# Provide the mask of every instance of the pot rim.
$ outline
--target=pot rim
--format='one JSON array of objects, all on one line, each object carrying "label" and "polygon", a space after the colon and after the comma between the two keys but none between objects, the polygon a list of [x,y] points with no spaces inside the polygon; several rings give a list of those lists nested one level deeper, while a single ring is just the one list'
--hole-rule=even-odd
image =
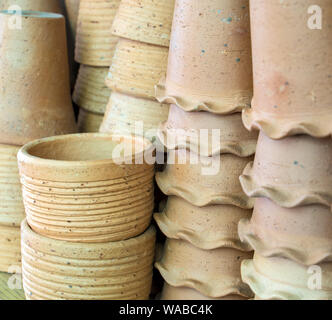
[{"label": "pot rim", "polygon": [[27,10],[2,10],[1,9],[0,14],[9,15],[19,15],[25,17],[38,18],[42,19],[46,18],[53,19],[61,19],[65,17],[61,14],[48,12],[39,11]]}]

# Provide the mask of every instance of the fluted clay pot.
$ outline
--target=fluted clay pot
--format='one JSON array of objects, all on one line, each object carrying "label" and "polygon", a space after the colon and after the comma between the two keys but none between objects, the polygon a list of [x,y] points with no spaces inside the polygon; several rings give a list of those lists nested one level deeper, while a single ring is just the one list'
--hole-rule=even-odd
[{"label": "fluted clay pot", "polygon": [[180,108],[173,104],[171,106],[168,121],[162,125],[159,131],[159,138],[168,149],[188,149],[200,154],[208,156],[218,155],[221,153],[230,153],[242,157],[246,157],[254,155],[257,141],[257,134],[249,133],[243,126],[240,113],[226,116],[221,116],[205,112],[185,112]]},{"label": "fluted clay pot", "polygon": [[4,225],[0,222],[0,272],[10,273],[11,268],[15,267],[21,267],[21,256],[20,233],[20,228],[16,226]]},{"label": "fluted clay pot", "polygon": [[330,206],[332,202],[332,172],[331,168],[332,158],[332,140],[327,138],[325,139],[317,139],[304,135],[289,137],[279,141],[268,138],[265,134],[261,132],[257,146],[255,161],[248,164],[240,178],[242,186],[246,194],[251,197],[265,197],[270,199],[280,206],[290,208],[302,205],[315,204],[321,204]]},{"label": "fluted clay pot", "polygon": [[79,244],[49,239],[34,232],[28,225],[25,220],[22,224],[22,267],[24,291],[28,300],[140,300],[148,299],[150,293],[152,278],[152,270],[155,242],[155,231],[153,226],[140,236],[124,241],[95,244]]},{"label": "fluted clay pot", "polygon": [[111,89],[115,91],[140,97],[155,100],[155,86],[162,77],[166,74],[168,54],[168,48],[139,42],[125,39],[120,39],[116,47],[112,63],[106,82],[107,86]]},{"label": "fluted clay pot", "polygon": [[108,73],[108,68],[87,66],[85,65],[81,65],[79,71],[73,95],[73,100],[77,105],[86,110],[94,113],[103,114],[105,113],[106,107],[111,93],[109,89],[105,84],[105,80]]},{"label": "fluted clay pot", "polygon": [[174,103],[187,111],[207,111],[222,114],[234,113],[250,105],[252,94],[252,74],[249,11],[249,0],[209,0],[192,2],[191,0],[176,0],[170,48],[170,53],[166,80],[160,82],[156,89],[156,96],[160,102]]},{"label": "fluted clay pot", "polygon": [[251,210],[245,210],[234,206],[222,205],[214,205],[201,208],[193,206],[188,202],[178,197],[170,196],[165,209],[162,213],[155,214],[154,217],[160,229],[168,238],[185,240],[197,247],[202,249],[209,250],[223,247],[227,247],[245,251],[251,251],[250,246],[241,242],[238,235],[238,224],[240,220],[245,218],[249,219],[251,216]]},{"label": "fluted clay pot", "polygon": [[[144,152],[149,152],[152,147],[150,142],[142,138],[125,137],[97,134],[79,134],[48,138],[33,142],[26,145],[19,151],[18,157],[21,179],[23,187],[23,196],[28,222],[32,229],[41,235],[56,239],[77,242],[103,242],[123,240],[136,236],[144,232],[150,224],[153,207],[153,184],[154,166],[147,163],[144,158],[139,165],[140,159]],[[122,146],[126,155],[125,162],[120,163],[120,156],[116,153],[122,151]],[[135,148],[133,155],[128,155],[127,151]]]},{"label": "fluted clay pot", "polygon": [[61,13],[61,9],[59,0],[46,0],[48,1],[42,0],[1,0],[0,6],[0,10],[7,10],[11,9],[18,10],[11,6],[18,6],[23,10],[37,11],[46,12]]},{"label": "fluted clay pot", "polygon": [[2,38],[0,48],[0,68],[2,88],[0,95],[0,142],[4,144],[22,145],[27,142],[42,137],[76,132],[76,127],[71,101],[65,28],[65,21],[62,15],[50,13],[23,11],[22,29],[14,29],[9,22],[13,15],[3,10],[0,14],[0,25],[2,25]]},{"label": "fluted clay pot", "polygon": [[91,112],[86,110],[82,108],[81,107],[79,112],[78,119],[78,132],[83,133],[94,133],[99,132],[100,126],[103,120],[104,116],[103,114]]},{"label": "fluted clay pot", "polygon": [[240,295],[246,297],[251,297],[251,290],[242,282],[240,274],[240,266],[242,260],[252,256],[252,254],[228,248],[223,248],[212,250],[202,250],[193,246],[189,242],[178,240],[168,239],[165,244],[163,256],[155,265],[167,283],[173,286],[180,287],[186,287],[194,289],[206,296],[213,298],[225,297],[229,295]]},{"label": "fluted clay pot", "polygon": [[75,56],[76,61],[82,64],[93,66],[102,66],[106,67],[111,65],[115,47],[118,40],[118,38],[112,35],[111,28],[115,15],[120,3],[120,0],[80,0],[80,5],[77,26],[77,30]]},{"label": "fluted clay pot", "polygon": [[249,285],[256,296],[263,300],[332,300],[332,263],[325,263],[315,266],[308,267],[297,263],[288,259],[275,257],[273,258],[265,258],[255,253],[254,260],[243,260],[241,270],[243,281]]},{"label": "fluted clay pot", "polygon": [[252,38],[253,46],[254,96],[251,109],[246,110],[243,115],[244,124],[249,129],[262,129],[270,138],[279,139],[290,135],[307,134],[317,137],[326,137],[332,133],[332,111],[331,107],[332,93],[332,77],[331,73],[332,63],[332,42],[329,22],[332,18],[332,5],[330,0],[321,0],[316,3],[322,11],[322,26],[320,30],[313,30],[309,25],[313,23],[314,13],[308,15],[308,11],[313,4],[311,0],[295,1],[287,0],[283,1],[275,0],[269,1],[255,0],[250,2],[251,8]]},{"label": "fluted clay pot", "polygon": [[67,16],[69,21],[71,32],[74,40],[76,37],[77,22],[79,10],[80,0],[65,0],[64,2]]}]

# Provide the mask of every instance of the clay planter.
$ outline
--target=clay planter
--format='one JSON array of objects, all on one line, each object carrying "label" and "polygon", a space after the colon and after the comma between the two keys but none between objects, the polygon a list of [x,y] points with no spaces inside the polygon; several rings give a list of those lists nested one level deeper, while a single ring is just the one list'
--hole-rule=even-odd
[{"label": "clay planter", "polygon": [[82,108],[80,108],[78,119],[78,131],[82,133],[90,133],[99,132],[99,129],[105,115],[101,114],[92,112],[86,110]]},{"label": "clay planter", "polygon": [[110,95],[110,91],[105,84],[105,80],[108,73],[108,68],[85,66],[87,65],[81,65],[79,71],[73,95],[73,100],[77,105],[86,110],[94,113],[103,114],[105,113],[106,108]]},{"label": "clay planter", "polygon": [[48,1],[42,0],[1,0],[0,6],[0,10],[8,10],[12,6],[18,6],[23,10],[39,11],[46,12],[61,13],[61,10],[59,0],[46,0]]},{"label": "clay planter", "polygon": [[[150,224],[153,207],[153,184],[154,166],[142,161],[142,164],[135,164],[134,156],[137,160],[144,152],[149,152],[152,147],[150,142],[141,138],[122,137],[99,134],[79,134],[44,139],[27,144],[19,152],[18,157],[27,221],[34,231],[50,238],[75,242],[103,242],[125,240],[136,236],[144,232]],[[128,155],[125,163],[119,164],[120,158],[112,153],[123,145],[126,150],[132,149],[136,144],[136,150],[131,159]],[[134,164],[128,164],[130,159]]]},{"label": "clay planter", "polygon": [[257,134],[249,133],[243,126],[240,113],[226,116],[220,116],[206,112],[185,112],[180,108],[173,104],[171,106],[168,121],[161,126],[159,133],[159,138],[168,149],[187,149],[203,155],[210,156],[218,155],[221,153],[230,153],[242,157],[252,156],[255,152],[257,140]]},{"label": "clay planter", "polygon": [[22,261],[23,285],[27,300],[120,300],[124,299],[133,300],[148,299],[151,287],[152,277],[152,270],[155,242],[155,231],[152,227],[139,237],[124,241],[95,244],[78,244],[46,238],[34,232],[28,225],[25,220],[22,224]]},{"label": "clay planter", "polygon": [[0,224],[0,272],[11,273],[14,267],[16,272],[18,267],[19,269],[21,265],[21,257],[20,234],[20,228],[15,226],[11,226],[5,225]]},{"label": "clay planter", "polygon": [[115,15],[120,3],[120,0],[81,0],[77,24],[77,30],[75,56],[76,61],[82,64],[94,66],[102,66],[106,67],[111,65],[115,47],[118,40],[118,38],[112,35],[111,28]]},{"label": "clay planter", "polygon": [[332,172],[331,168],[332,158],[332,139],[316,139],[306,135],[302,135],[291,137],[278,141],[270,139],[265,135],[261,133],[258,140],[255,161],[247,166],[243,174],[240,178],[243,189],[248,196],[253,197],[265,197],[270,199],[280,206],[290,208],[303,205],[314,204],[321,204],[330,206],[332,202]]},{"label": "clay planter", "polygon": [[79,10],[80,0],[66,0],[64,1],[65,5],[66,13],[67,14],[73,39],[77,38],[76,37],[77,22]]},{"label": "clay planter", "polygon": [[165,244],[163,257],[155,265],[167,283],[176,287],[186,287],[194,289],[206,296],[213,298],[225,297],[229,295],[240,295],[246,297],[251,297],[251,290],[241,281],[240,270],[240,265],[242,260],[252,256],[251,254],[238,251],[233,249],[225,248],[204,251],[193,246],[187,242],[179,240],[172,240],[168,239]]},{"label": "clay planter", "polygon": [[[218,156],[211,158],[200,156],[197,160],[197,155],[186,150],[182,149],[181,150],[169,151],[168,159],[169,163],[163,172],[157,172],[156,177],[157,184],[165,195],[174,195],[182,198],[189,202],[195,206],[203,207],[203,206],[220,204],[237,206],[244,209],[249,209],[253,208],[254,200],[249,198],[243,192],[239,180],[239,176],[252,157],[248,158],[242,158],[229,154]],[[192,161],[191,157],[193,157],[196,162]]]},{"label": "clay planter", "polygon": [[241,219],[250,218],[251,214],[251,210],[245,210],[234,206],[218,205],[209,206],[201,208],[192,205],[186,201],[177,197],[171,196],[168,200],[167,205],[163,213],[156,213],[154,217],[160,229],[168,238],[175,239],[186,240],[198,248],[209,250],[224,247],[232,248],[245,251],[251,251],[250,246],[241,242],[238,235],[238,224]]},{"label": "clay planter", "polygon": [[255,0],[250,2],[251,8],[252,38],[253,46],[254,88],[255,92],[251,109],[246,110],[243,115],[244,124],[249,129],[261,129],[271,138],[278,139],[297,134],[308,134],[315,137],[326,137],[332,133],[332,112],[331,108],[332,92],[332,78],[331,74],[332,60],[327,58],[332,55],[332,40],[330,36],[329,22],[332,18],[332,8],[330,0],[322,0],[317,3],[323,12],[322,25],[321,30],[313,30],[308,26],[314,17],[314,13],[309,14],[308,10],[313,4],[311,0],[297,1],[286,0],[281,2],[277,0],[268,1],[260,0]]},{"label": "clay planter", "polygon": [[[287,259],[283,258],[265,258],[255,253],[254,260],[246,260],[242,262],[241,271],[243,281],[248,284],[256,295],[258,299],[267,300],[332,300],[332,263],[324,263],[317,266],[312,266],[309,268]],[[321,290],[317,286],[317,278],[321,285]]]},{"label": "clay planter", "polygon": [[250,105],[252,94],[252,77],[249,8],[249,0],[214,0],[198,1],[194,3],[190,0],[176,0],[170,48],[170,53],[166,81],[161,81],[156,90],[156,98],[162,102],[173,103],[187,111],[207,111],[221,114],[225,114],[237,112]]},{"label": "clay planter", "polygon": [[62,15],[47,13],[23,11],[22,29],[14,29],[9,22],[13,15],[6,12],[0,12],[0,25],[2,25],[2,39],[0,49],[0,71],[3,85],[0,94],[0,142],[5,144],[22,145],[31,140],[47,136],[57,135],[76,131],[75,121],[71,103],[65,29],[65,21]]}]

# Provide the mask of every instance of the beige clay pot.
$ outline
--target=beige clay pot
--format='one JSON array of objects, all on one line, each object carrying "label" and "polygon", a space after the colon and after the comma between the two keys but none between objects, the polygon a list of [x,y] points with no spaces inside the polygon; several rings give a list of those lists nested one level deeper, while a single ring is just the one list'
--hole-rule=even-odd
[{"label": "beige clay pot", "polygon": [[251,8],[252,40],[253,48],[254,90],[255,92],[251,108],[244,111],[243,118],[244,124],[249,129],[262,129],[270,138],[279,139],[290,135],[303,134],[308,134],[317,138],[332,135],[332,113],[331,109],[332,89],[332,78],[331,74],[332,60],[328,58],[332,55],[332,43],[329,22],[332,18],[332,6],[330,0],[322,0],[316,3],[322,11],[322,30],[313,30],[308,24],[312,23],[316,12],[308,13],[313,4],[311,0],[295,1],[287,0],[283,1],[275,0],[269,1],[255,0],[250,2]]},{"label": "beige clay pot", "polygon": [[82,108],[81,107],[79,112],[78,119],[78,131],[81,133],[94,133],[99,132],[100,126],[103,120],[104,116],[103,114],[96,113],[88,111]]},{"label": "beige clay pot", "polygon": [[64,1],[66,13],[69,21],[71,32],[74,40],[76,37],[77,23],[79,10],[80,0],[66,0]]},{"label": "beige clay pot", "polygon": [[332,158],[332,139],[317,139],[304,135],[300,135],[288,138],[278,141],[269,139],[265,134],[261,133],[258,141],[255,160],[246,167],[243,174],[240,178],[243,189],[248,196],[253,197],[266,197],[272,200],[280,206],[289,208],[303,205],[314,204],[321,204],[330,206],[332,202],[332,172],[331,168]]},{"label": "beige clay pot", "polygon": [[[18,6],[23,10],[37,11],[46,12],[61,13],[61,9],[59,0],[46,0],[48,1],[42,0],[1,0],[0,6],[0,10],[9,10],[11,6]],[[15,10],[18,10],[13,7],[11,7]]]},{"label": "beige clay pot", "polygon": [[21,266],[21,256],[20,233],[20,228],[16,226],[4,225],[1,222],[0,227],[0,272],[11,273],[14,267],[16,273]]},{"label": "beige clay pot", "polygon": [[28,11],[22,13],[22,29],[14,29],[9,22],[13,15],[5,12],[0,12],[0,26],[2,23],[2,39],[0,49],[0,71],[3,85],[0,94],[0,142],[5,144],[20,145],[37,138],[75,132],[76,128],[70,93],[67,50],[66,45],[65,22],[63,15]]}]

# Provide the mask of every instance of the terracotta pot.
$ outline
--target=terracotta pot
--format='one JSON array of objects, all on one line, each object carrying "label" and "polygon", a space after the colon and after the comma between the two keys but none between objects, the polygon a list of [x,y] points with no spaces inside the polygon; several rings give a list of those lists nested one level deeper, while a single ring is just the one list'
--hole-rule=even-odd
[{"label": "terracotta pot", "polygon": [[15,226],[4,225],[3,226],[1,222],[0,227],[0,272],[4,272],[9,273],[12,267],[21,267],[21,259],[20,232],[20,228]]},{"label": "terracotta pot", "polygon": [[233,249],[225,248],[210,250],[202,250],[193,246],[188,242],[180,240],[174,240],[168,239],[165,244],[163,257],[155,265],[167,283],[173,286],[182,287],[182,286],[194,289],[206,296],[213,298],[225,297],[229,295],[240,295],[246,297],[251,297],[251,292],[247,286],[241,281],[240,270],[240,265],[242,260],[252,256],[251,254],[238,251]]},{"label": "terracotta pot", "polygon": [[109,89],[105,84],[105,80],[108,73],[108,68],[85,66],[87,65],[81,65],[79,71],[73,95],[73,101],[79,106],[87,111],[104,115],[106,108],[107,104],[111,93]]},{"label": "terracotta pot", "polygon": [[112,242],[97,244],[78,244],[46,238],[34,232],[28,225],[25,220],[22,224],[22,251],[23,285],[27,299],[32,300],[59,300],[63,299],[76,300],[119,300],[126,299],[130,300],[143,299],[148,299],[151,287],[152,275],[152,270],[155,242],[155,231],[153,227],[147,230],[143,235],[126,241]]},{"label": "terracotta pot", "polygon": [[279,139],[290,135],[307,134],[317,137],[326,137],[332,133],[332,113],[331,109],[332,89],[332,78],[331,74],[332,60],[328,58],[332,55],[332,41],[330,34],[329,22],[332,17],[332,8],[330,0],[322,0],[317,2],[323,12],[322,27],[319,31],[311,29],[308,25],[315,16],[308,14],[308,10],[313,4],[311,0],[297,1],[274,1],[254,0],[251,4],[251,13],[253,52],[254,84],[254,98],[252,104],[252,108],[245,111],[243,117],[244,124],[249,129],[262,129],[270,138]]},{"label": "terracotta pot", "polygon": [[145,162],[141,164],[117,164],[119,159],[113,156],[113,151],[124,143],[127,150],[135,145],[140,148],[133,156],[139,157],[143,151],[148,152],[152,146],[150,142],[141,138],[121,137],[99,134],[80,134],[48,138],[30,143],[21,149],[18,155],[21,179],[23,187],[23,196],[28,222],[32,229],[41,235],[56,239],[74,242],[103,242],[125,240],[136,236],[144,232],[150,224],[153,208],[153,183],[154,167]]},{"label": "terracotta pot", "polygon": [[167,67],[168,52],[168,48],[148,44],[125,39],[120,39],[116,47],[112,63],[106,82],[107,86],[111,89],[115,91],[143,98],[151,99],[155,100],[154,86],[158,83],[159,79],[165,75]]},{"label": "terracotta pot", "polygon": [[61,9],[60,5],[59,0],[46,0],[48,1],[42,0],[1,0],[0,6],[0,10],[8,10],[12,6],[19,6],[22,10],[39,11],[46,12],[61,13]]},{"label": "terracotta pot", "polygon": [[71,32],[74,40],[76,37],[77,22],[79,10],[80,0],[66,0],[64,1],[66,13],[69,21]]},{"label": "terracotta pot", "polygon": [[278,141],[269,139],[265,134],[261,133],[258,141],[255,160],[246,167],[243,174],[240,178],[243,189],[248,196],[253,197],[265,197],[271,199],[280,206],[290,208],[303,205],[314,204],[321,204],[330,206],[332,202],[332,172],[331,168],[332,158],[332,139],[316,139],[306,135],[302,135],[291,137]]},{"label": "terracotta pot", "polygon": [[226,116],[221,116],[205,112],[185,112],[180,108],[173,104],[171,106],[168,121],[161,126],[159,133],[159,138],[168,149],[187,149],[203,155],[210,156],[218,155],[221,153],[230,153],[242,157],[247,157],[253,155],[255,151],[257,139],[257,134],[249,133],[243,126],[240,113]]},{"label": "terracotta pot", "polygon": [[249,9],[249,0],[212,0],[198,1],[194,3],[190,0],[176,0],[171,40],[170,51],[166,81],[162,81],[156,88],[156,98],[162,102],[173,103],[187,111],[207,111],[221,114],[225,114],[237,112],[250,105],[252,94],[252,76]]},{"label": "terracotta pot", "polygon": [[250,246],[242,243],[239,239],[237,227],[240,220],[244,218],[250,218],[251,214],[251,210],[245,210],[234,206],[220,205],[207,206],[202,208],[196,207],[181,198],[171,196],[168,200],[167,205],[163,213],[156,213],[154,217],[160,229],[168,238],[175,239],[185,240],[199,248],[207,250],[225,247],[246,251],[251,251]]},{"label": "terracotta pot", "polygon": [[[203,207],[203,206],[220,204],[237,206],[244,209],[249,209],[253,208],[254,200],[246,196],[243,192],[238,178],[246,165],[252,158],[242,158],[229,154],[218,156],[211,158],[201,156],[198,158],[195,154],[183,149],[178,150],[170,150],[168,155],[169,163],[164,171],[156,173],[156,180],[163,193],[167,195],[174,195],[182,198],[189,202],[195,206]],[[190,164],[192,161],[191,157],[195,157],[196,163]],[[210,170],[205,173],[204,170]],[[176,164],[169,164],[172,162]]]},{"label": "terracotta pot", "polygon": [[[243,260],[241,268],[242,278],[244,282],[248,284],[259,299],[266,300],[332,300],[332,263],[324,263],[317,266],[312,266],[309,268],[284,258],[265,258],[255,253],[254,260]],[[321,289],[315,286],[317,279],[321,283]]]},{"label": "terracotta pot", "polygon": [[0,71],[3,84],[0,96],[0,142],[6,144],[21,145],[36,138],[74,132],[76,128],[74,116],[71,103],[65,30],[65,21],[63,16],[51,13],[29,12],[23,11],[22,29],[18,30],[13,28],[9,22],[13,15],[5,12],[0,12],[0,26],[2,23],[2,39],[0,49]]},{"label": "terracotta pot", "polygon": [[100,126],[103,120],[104,116],[103,114],[96,113],[88,111],[82,108],[81,107],[79,112],[78,119],[78,131],[82,133],[94,133],[99,132]]},{"label": "terracotta pot", "polygon": [[75,56],[76,61],[82,64],[94,66],[102,66],[106,67],[111,65],[115,47],[118,40],[118,38],[112,35],[111,28],[115,15],[121,0],[81,0],[80,5],[77,26],[77,30]]}]

